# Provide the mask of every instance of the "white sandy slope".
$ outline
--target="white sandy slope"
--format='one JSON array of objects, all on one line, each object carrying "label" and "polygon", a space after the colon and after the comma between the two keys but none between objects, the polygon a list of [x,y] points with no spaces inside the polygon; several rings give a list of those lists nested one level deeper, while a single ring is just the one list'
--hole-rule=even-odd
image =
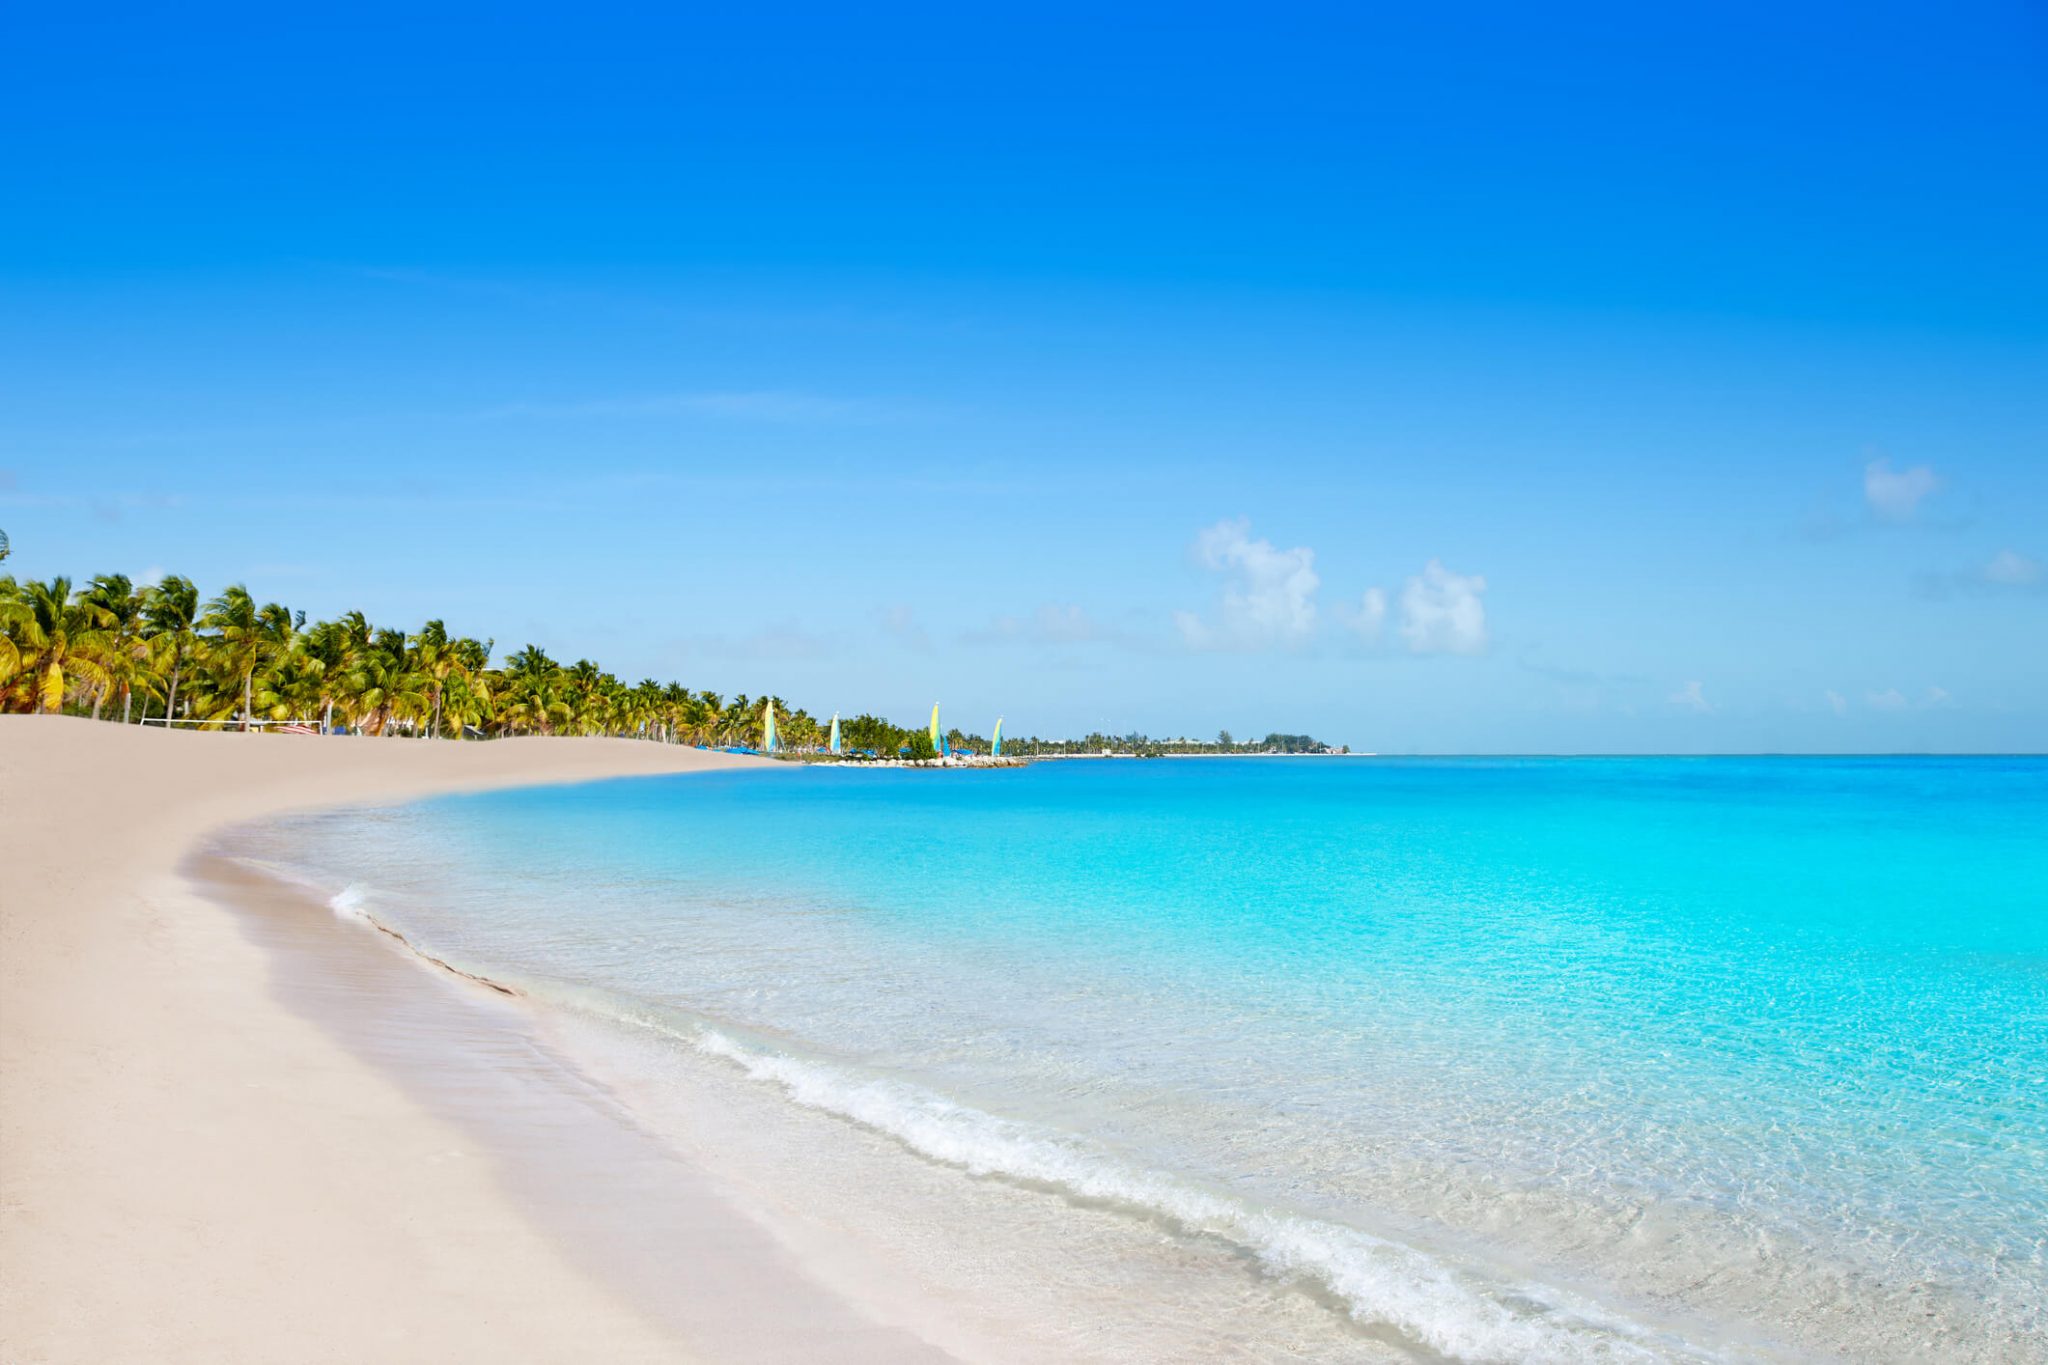
[{"label": "white sandy slope", "polygon": [[485,1161],[463,1161],[470,1137],[414,1105],[395,1082],[273,997],[263,954],[225,909],[194,897],[175,871],[197,838],[221,826],[293,808],[402,800],[442,791],[698,769],[758,761],[633,741],[558,738],[475,743],[171,733],[63,718],[0,717],[0,1358],[9,1361],[213,1361],[676,1360],[688,1353],[654,1321],[572,1263],[508,1198]]}]

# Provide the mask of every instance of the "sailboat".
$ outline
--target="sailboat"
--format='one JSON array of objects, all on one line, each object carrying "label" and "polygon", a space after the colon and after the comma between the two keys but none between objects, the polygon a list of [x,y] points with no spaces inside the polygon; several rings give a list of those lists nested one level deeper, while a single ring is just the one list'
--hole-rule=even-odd
[{"label": "sailboat", "polygon": [[1002,741],[1002,720],[1000,716],[994,726],[991,738],[991,757],[1000,759],[1001,755]]},{"label": "sailboat", "polygon": [[836,711],[831,717],[829,740],[828,745],[830,754],[838,755],[841,751],[839,717]]},{"label": "sailboat", "polygon": [[771,699],[764,704],[764,752],[775,753],[779,747],[776,729],[774,701]]}]

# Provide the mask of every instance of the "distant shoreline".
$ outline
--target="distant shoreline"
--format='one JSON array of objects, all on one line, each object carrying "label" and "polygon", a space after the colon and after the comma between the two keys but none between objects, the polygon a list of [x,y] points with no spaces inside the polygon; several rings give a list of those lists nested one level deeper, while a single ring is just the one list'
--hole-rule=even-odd
[{"label": "distant shoreline", "polygon": [[1237,752],[1197,753],[1179,752],[1141,753],[1128,751],[1020,755],[1027,761],[1094,759],[1303,759],[1373,758],[1381,755],[1371,752]]}]

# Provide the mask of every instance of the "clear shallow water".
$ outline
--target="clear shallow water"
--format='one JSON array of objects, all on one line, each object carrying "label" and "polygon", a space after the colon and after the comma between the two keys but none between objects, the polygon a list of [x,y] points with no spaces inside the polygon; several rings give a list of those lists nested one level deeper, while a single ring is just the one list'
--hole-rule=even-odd
[{"label": "clear shallow water", "polygon": [[1461,1359],[1653,1359],[1812,1352],[1857,1358],[2044,1359],[2048,1279],[2048,760],[1247,760],[1053,763],[996,773],[789,771],[695,776],[455,798],[368,817],[306,817],[263,832],[251,850],[343,895],[450,961],[730,1063],[797,1102],[882,1130],[925,1157],[1124,1209],[1241,1247],[1253,1273],[1296,1279],[1384,1338]]}]

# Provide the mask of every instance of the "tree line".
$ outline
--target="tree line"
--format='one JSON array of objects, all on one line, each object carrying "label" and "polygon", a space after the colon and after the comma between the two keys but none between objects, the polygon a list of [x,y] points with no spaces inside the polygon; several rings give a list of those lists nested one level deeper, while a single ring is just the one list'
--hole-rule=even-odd
[{"label": "tree line", "polygon": [[1238,741],[1225,729],[1213,741],[1182,737],[1161,738],[1134,731],[1121,734],[1094,732],[1080,738],[1044,739],[1034,736],[1004,737],[1005,753],[1028,757],[1034,754],[1078,756],[1106,753],[1135,755],[1139,757],[1273,754],[1318,755],[1349,753],[1348,747],[1331,745],[1309,735],[1272,732],[1261,738]]},{"label": "tree line", "polygon": [[637,736],[670,742],[758,747],[763,738],[764,704],[773,700],[780,739],[795,749],[822,744],[823,729],[815,718],[773,696],[722,695],[646,678],[630,685],[588,659],[562,664],[531,643],[492,665],[493,641],[455,635],[438,619],[414,631],[376,626],[359,611],[316,623],[276,602],[259,602],[239,583],[207,600],[189,579],[172,575],[140,587],[122,574],[105,574],[77,587],[67,578],[20,582],[0,576],[0,711],[68,712],[133,724],[171,720],[197,728],[244,729],[266,722],[303,721],[362,734],[462,738],[555,734]]},{"label": "tree line", "polygon": [[[454,635],[437,619],[413,631],[373,625],[360,611],[308,624],[304,612],[256,599],[239,583],[208,599],[184,576],[138,585],[122,574],[102,574],[79,586],[64,577],[22,582],[0,575],[0,712],[65,712],[132,724],[173,722],[192,728],[245,730],[268,723],[305,722],[365,735],[467,738],[553,734],[631,736],[676,743],[759,748],[764,740],[764,707],[773,701],[779,740],[792,751],[819,750],[827,743],[828,724],[774,696],[723,695],[647,678],[630,685],[586,658],[564,665],[530,643],[493,665],[494,641]],[[1006,736],[1007,755],[1330,752],[1311,736],[1278,734],[1239,744],[1226,730],[1214,742],[1094,733],[1079,739]],[[863,713],[841,722],[842,749],[853,755],[929,757],[929,731]],[[945,733],[952,752],[988,753],[988,738],[953,727]]]}]

